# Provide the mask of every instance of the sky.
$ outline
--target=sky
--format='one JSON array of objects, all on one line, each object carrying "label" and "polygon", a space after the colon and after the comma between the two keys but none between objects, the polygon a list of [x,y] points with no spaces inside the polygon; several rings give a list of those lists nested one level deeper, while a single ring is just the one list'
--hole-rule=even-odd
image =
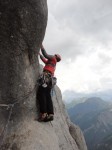
[{"label": "sky", "polygon": [[49,54],[53,54],[57,53],[62,56],[62,61],[57,64],[56,72],[55,74],[58,79],[58,84],[63,94],[67,91],[72,91],[80,93],[92,93],[106,91],[112,89],[112,0],[54,0],[48,0],[48,21],[47,25],[46,32],[43,44],[44,44],[45,48]]}]

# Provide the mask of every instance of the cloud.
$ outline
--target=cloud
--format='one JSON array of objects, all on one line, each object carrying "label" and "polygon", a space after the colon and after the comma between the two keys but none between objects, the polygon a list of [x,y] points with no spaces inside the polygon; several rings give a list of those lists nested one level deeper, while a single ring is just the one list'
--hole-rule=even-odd
[{"label": "cloud", "polygon": [[[56,0],[55,3],[50,0],[49,1],[49,16],[48,25],[46,36],[47,39],[49,39],[49,43],[45,45],[50,45],[52,46],[48,49],[52,49],[53,45],[55,45],[55,47],[53,50],[57,51],[62,54],[66,51],[68,58],[70,55],[68,54],[72,54],[74,60],[74,58],[78,55],[85,52],[86,50],[85,44],[86,45],[89,43],[90,46],[90,41],[94,41],[92,43],[95,45],[102,44],[107,46],[107,43],[112,40],[112,35],[110,31],[111,29],[112,23],[111,19],[112,15],[111,5],[112,1],[110,0],[102,0],[96,1],[98,0],[92,1],[88,0],[82,1],[78,0],[70,0],[72,1],[67,0],[63,1]],[[93,48],[91,45],[91,52]],[[65,54],[63,57],[65,58]]]},{"label": "cloud", "polygon": [[96,91],[100,89],[105,90],[111,87],[110,86],[109,82],[112,78],[112,38],[112,20],[111,22],[112,14],[112,10],[111,8],[112,4],[112,0],[96,0],[92,1],[88,0],[80,1],[82,0],[54,0],[56,1],[48,0],[49,15],[48,22],[44,43],[48,53],[52,54],[57,53],[61,54],[62,58],[62,62],[57,65],[56,74],[58,78],[58,84],[61,88],[63,92],[68,89],[73,90],[77,92],[89,92]]}]

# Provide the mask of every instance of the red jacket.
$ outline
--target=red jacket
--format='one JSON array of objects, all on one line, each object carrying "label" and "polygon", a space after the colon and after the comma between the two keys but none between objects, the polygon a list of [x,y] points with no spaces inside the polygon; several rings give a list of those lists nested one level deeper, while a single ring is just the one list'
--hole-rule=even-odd
[{"label": "red jacket", "polygon": [[[40,57],[43,62],[45,63],[45,66],[44,69],[43,69],[44,71],[46,70],[46,71],[49,71],[51,74],[54,75],[54,73],[56,68],[56,63],[57,63],[56,57],[54,55],[48,55],[44,49],[42,50],[42,53],[43,53],[44,57],[41,54]],[[46,57],[44,58],[44,57]],[[47,58],[47,59],[46,59]]]}]

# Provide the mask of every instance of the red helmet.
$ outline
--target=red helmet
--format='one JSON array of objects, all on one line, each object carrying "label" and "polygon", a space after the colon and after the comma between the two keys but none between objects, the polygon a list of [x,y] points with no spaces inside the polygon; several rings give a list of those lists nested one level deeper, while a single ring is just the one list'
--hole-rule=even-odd
[{"label": "red helmet", "polygon": [[59,54],[55,54],[57,61],[57,62],[61,61],[61,56]]}]

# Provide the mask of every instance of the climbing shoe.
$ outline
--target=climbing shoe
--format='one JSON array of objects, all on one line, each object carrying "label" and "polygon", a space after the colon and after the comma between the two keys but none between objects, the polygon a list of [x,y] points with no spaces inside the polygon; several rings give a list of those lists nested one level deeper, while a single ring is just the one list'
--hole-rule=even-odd
[{"label": "climbing shoe", "polygon": [[45,119],[44,117],[44,122],[47,122],[55,120],[54,119],[54,115],[53,114],[49,114]]},{"label": "climbing shoe", "polygon": [[45,120],[48,116],[48,114],[46,113],[44,113],[39,115],[41,116],[38,118],[39,123],[40,122],[41,122]]}]

